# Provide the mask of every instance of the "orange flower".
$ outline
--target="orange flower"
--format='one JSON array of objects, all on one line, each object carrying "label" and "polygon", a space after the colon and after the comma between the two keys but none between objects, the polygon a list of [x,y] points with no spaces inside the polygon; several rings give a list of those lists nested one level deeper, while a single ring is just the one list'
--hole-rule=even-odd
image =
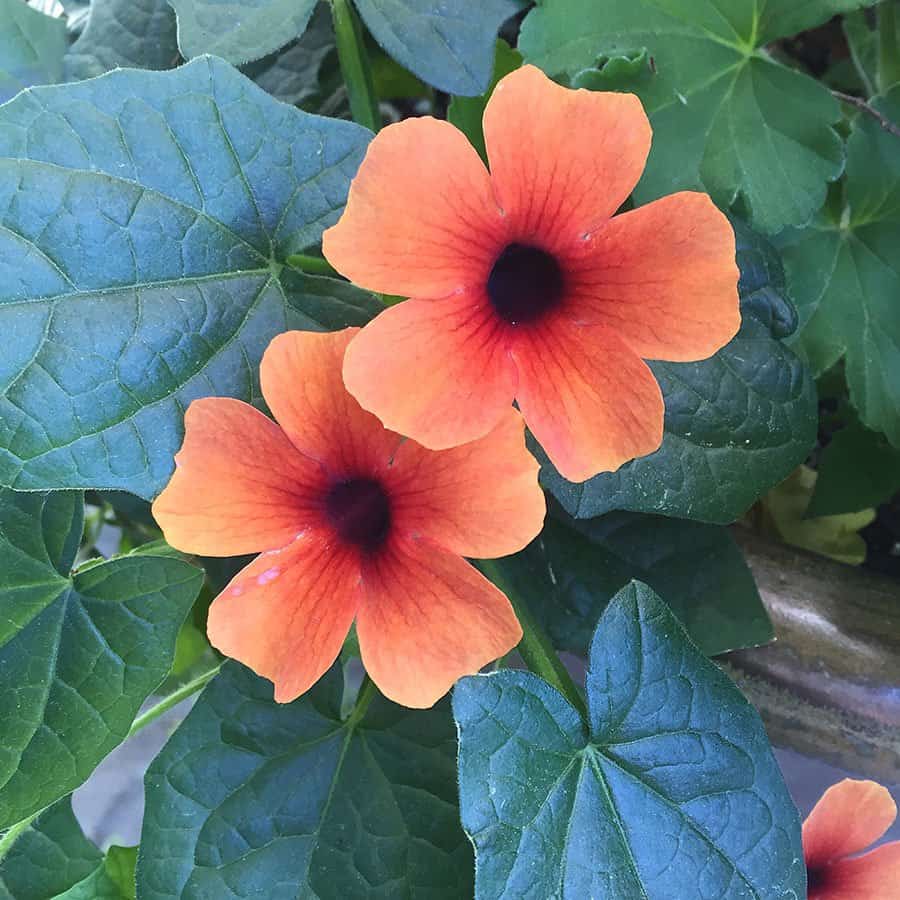
[{"label": "orange flower", "polygon": [[633,95],[572,90],[556,85],[537,69],[527,65],[501,80],[483,116],[490,175],[463,135],[448,123],[425,116],[388,126],[375,137],[353,183],[344,215],[324,236],[324,254],[340,272],[368,289],[415,298],[384,311],[350,345],[343,374],[350,393],[387,425],[436,450],[477,439],[491,430],[515,398],[529,427],[561,473],[571,480],[582,480],[660,447],[664,408],[660,390],[644,359],[687,361],[707,358],[734,336],[740,324],[733,230],[705,193],[682,192],[612,218],[638,182],[650,148],[651,128],[639,100]]},{"label": "orange flower", "polygon": [[803,844],[808,876],[808,900],[896,900],[900,895],[900,842],[889,843],[862,855],[855,856],[881,837],[896,819],[897,808],[889,792],[875,782],[846,779],[827,790],[803,824]]},{"label": "orange flower", "polygon": [[332,665],[355,618],[365,669],[386,696],[409,707],[430,707],[461,675],[473,673],[517,644],[523,634],[506,596],[461,557],[492,558],[517,552],[541,530],[546,505],[537,481],[537,463],[525,448],[522,418],[512,408],[484,438],[449,451],[433,452],[386,430],[345,391],[340,370],[347,345],[358,328],[331,334],[290,332],[275,338],[264,355],[260,372],[263,395],[279,424],[238,400],[215,398],[192,402],[185,418],[185,438],[172,479],[152,507],[169,543],[186,552],[216,556],[260,553],[211,604],[207,631],[213,645],[275,682],[275,700],[286,703],[306,691]]}]

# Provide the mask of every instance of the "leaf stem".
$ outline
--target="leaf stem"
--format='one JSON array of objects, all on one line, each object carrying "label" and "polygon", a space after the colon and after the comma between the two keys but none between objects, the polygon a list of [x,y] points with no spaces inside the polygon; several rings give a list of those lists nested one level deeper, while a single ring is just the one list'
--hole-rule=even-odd
[{"label": "leaf stem", "polygon": [[900,81],[900,46],[897,39],[897,7],[896,0],[882,0],[878,9],[879,48],[878,77],[879,92],[884,93],[896,82]]},{"label": "leaf stem", "polygon": [[562,694],[582,715],[586,716],[586,707],[581,693],[557,654],[548,635],[532,613],[525,599],[515,590],[504,576],[501,568],[495,560],[478,560],[476,565],[510,600],[524,634],[517,649],[529,670],[540,677]]},{"label": "leaf stem", "polygon": [[135,719],[125,739],[132,736],[186,698],[201,690],[220,670],[222,663],[219,663],[165,697],[160,701]]},{"label": "leaf stem", "polygon": [[364,677],[359,689],[354,706],[347,720],[347,728],[354,728],[362,719],[367,711],[369,706],[378,693],[376,686],[367,673]]},{"label": "leaf stem", "polygon": [[368,57],[363,42],[362,26],[350,0],[331,0],[333,21],[339,61],[348,93],[352,116],[357,123],[377,132],[382,124]]},{"label": "leaf stem", "polygon": [[308,274],[332,276],[338,276],[337,272],[326,259],[317,256],[302,254],[295,254],[287,257],[286,263],[293,268],[298,269]]},{"label": "leaf stem", "polygon": [[889,119],[867,101],[861,98],[836,90],[832,90],[831,93],[836,99],[853,106],[877,120],[883,129],[896,137],[900,138],[900,126]]},{"label": "leaf stem", "polygon": [[35,813],[23,820],[9,827],[5,833],[0,838],[0,861],[6,856],[20,835],[33,821],[42,810]]}]

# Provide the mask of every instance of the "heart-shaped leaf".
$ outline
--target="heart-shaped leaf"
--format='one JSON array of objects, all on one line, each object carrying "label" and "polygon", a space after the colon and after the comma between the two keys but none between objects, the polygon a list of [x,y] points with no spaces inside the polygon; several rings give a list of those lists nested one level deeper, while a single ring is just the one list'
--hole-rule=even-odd
[{"label": "heart-shaped leaf", "polygon": [[72,811],[70,798],[65,798],[52,805],[19,834],[0,858],[0,900],[53,900],[58,897],[67,900],[134,900],[134,870],[136,855],[134,848],[111,847],[105,856],[83,833]]},{"label": "heart-shaped leaf", "polygon": [[613,596],[632,580],[640,580],[654,589],[667,603],[702,651],[712,656],[733,649],[765,644],[775,637],[752,576],[740,551],[724,527],[635,513],[615,512],[596,519],[571,521],[571,527],[558,518],[550,518],[540,536],[522,552],[495,562],[543,623],[557,648],[585,655],[601,614]]},{"label": "heart-shaped leaf", "polygon": [[838,12],[859,8],[865,0],[662,0],[556,0],[540,3],[523,24],[519,45],[526,59],[550,73],[574,75],[595,65],[598,57],[619,57],[647,50],[654,61],[654,77],[636,79],[632,88],[644,102],[654,128],[653,150],[635,198],[641,203],[678,190],[704,187],[724,210],[739,200],[756,228],[771,234],[789,224],[804,225],[824,202],[827,182],[839,177],[843,164],[842,140],[831,126],[842,118],[839,106],[824,84],[776,62],[766,50],[768,44],[829,20]]},{"label": "heart-shaped leaf", "polygon": [[147,801],[137,878],[141,900],[245,898],[345,900],[422,897],[455,900],[471,895],[472,850],[459,825],[456,792],[456,733],[446,699],[428,711],[407,710],[383,699],[369,683],[348,718],[341,717],[342,680],[338,665],[302,698],[286,706],[272,702],[272,684],[231,661],[211,683],[150,768],[145,779]]},{"label": "heart-shaped leaf", "polygon": [[[817,376],[843,358],[851,400],[865,425],[874,430],[883,431],[894,446],[900,447],[900,316],[896,313],[900,290],[900,139],[883,129],[873,117],[861,115],[854,119],[848,145],[848,162],[843,189],[808,228],[786,232],[779,238],[791,287],[803,323],[798,342]],[[873,103],[887,118],[900,123],[900,84]]]},{"label": "heart-shaped leaf", "polygon": [[84,781],[105,755],[124,739],[141,704],[164,678],[172,662],[178,630],[200,588],[203,573],[181,560],[140,555],[91,564],[70,577],[69,570],[81,536],[83,506],[80,495],[68,493],[20,493],[0,490],[0,735],[0,829],[13,825],[73,790]]},{"label": "heart-shaped leaf", "polygon": [[176,21],[174,11],[166,0],[93,0],[86,26],[69,50],[65,62],[67,80],[77,80],[97,76],[119,67],[127,67],[162,70],[174,67],[180,60],[176,37]]},{"label": "heart-shaped leaf", "polygon": [[62,19],[48,16],[32,8],[20,0],[0,0],[0,105],[23,89],[32,85],[54,83],[63,79],[63,58],[67,49],[66,26]]},{"label": "heart-shaped leaf", "polygon": [[787,476],[808,454],[816,439],[817,409],[815,385],[803,363],[779,340],[794,331],[797,316],[785,295],[783,270],[777,254],[768,242],[735,221],[741,279],[739,286],[743,324],[737,336],[712,358],[696,363],[651,363],[666,402],[665,433],[660,450],[626,464],[615,473],[603,473],[578,485],[564,480],[544,456],[541,480],[569,513],[579,518],[591,518],[618,508],[726,524],[740,517],[764,492]]},{"label": "heart-shaped leaf", "polygon": [[616,597],[602,617],[592,644],[586,685],[589,725],[559,693],[534,675],[510,670],[462,679],[454,689],[453,710],[460,729],[460,797],[463,825],[476,846],[476,900],[505,897],[570,898],[602,897],[653,900],[702,897],[792,900],[807,896],[799,821],[757,714],[726,676],[697,650],[661,600],[643,585],[630,585]]},{"label": "heart-shaped leaf", "polygon": [[319,242],[323,229],[335,221],[371,133],[351,123],[320,118],[280,104],[224,62],[206,57],[170,72],[120,70],[90,81],[30,91],[0,109],[0,332],[8,337],[0,369],[0,484],[26,490],[85,487],[123,489],[149,499],[167,483],[182,436],[183,411],[192,399],[211,394],[258,400],[257,367],[270,338],[288,328],[336,328],[365,323],[380,306],[371,296],[341,281],[302,275],[281,265],[286,258]]}]

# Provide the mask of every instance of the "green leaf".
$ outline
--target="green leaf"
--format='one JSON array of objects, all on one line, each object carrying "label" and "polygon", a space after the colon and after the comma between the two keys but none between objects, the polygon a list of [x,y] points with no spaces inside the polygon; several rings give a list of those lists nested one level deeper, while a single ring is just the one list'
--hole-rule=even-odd
[{"label": "green leaf", "polygon": [[462,823],[476,846],[476,900],[505,897],[580,898],[644,898],[648,900],[706,897],[798,900],[806,895],[799,820],[770,749],[760,718],[725,675],[696,649],[664,604],[644,585],[630,585],[618,594],[603,616],[592,644],[586,687],[589,712],[589,726],[559,693],[530,673],[509,670],[461,679],[454,690],[453,709],[460,731],[460,796]]},{"label": "green leaf", "polygon": [[145,779],[147,801],[137,874],[141,900],[184,897],[206,900],[233,898],[352,900],[359,898],[462,898],[471,895],[472,850],[459,826],[456,793],[456,733],[446,699],[428,711],[407,710],[377,696],[364,712],[365,700],[346,721],[341,719],[342,679],[337,665],[305,696],[286,706],[272,702],[272,684],[231,661],[211,683],[150,768]]},{"label": "green leaf", "polygon": [[[320,2],[316,7],[305,31],[299,38],[276,52],[243,67],[242,71],[262,88],[277,99],[311,112],[325,112],[324,104],[329,103],[328,114],[335,115],[338,103],[334,95],[342,90],[343,84],[339,71],[331,14],[329,4]],[[327,61],[334,61],[330,71],[326,66]]]},{"label": "green leaf", "polygon": [[[842,195],[837,195],[808,228],[787,231],[779,238],[789,282],[803,324],[798,343],[817,376],[843,358],[851,400],[866,427],[886,434],[891,443],[900,448],[900,316],[896,313],[900,289],[900,141],[870,116],[860,115],[854,119],[848,145],[847,171]],[[900,122],[900,84],[873,104],[892,121]]]},{"label": "green leaf", "polygon": [[30,7],[21,0],[0,0],[0,105],[25,88],[37,84],[55,83],[63,79],[63,58],[67,48],[66,26],[64,20],[46,15]]},{"label": "green leaf", "polygon": [[176,36],[176,21],[174,11],[166,0],[93,0],[86,26],[69,50],[65,62],[67,80],[77,80],[96,76],[119,67],[128,67],[159,70],[173,68],[180,60]]},{"label": "green leaf", "polygon": [[843,16],[842,25],[849,49],[852,62],[867,96],[877,93],[878,77],[878,32],[875,22],[869,20],[875,18],[871,11],[861,10]]},{"label": "green leaf", "polygon": [[292,39],[304,32],[318,0],[255,0],[249,3],[244,0],[169,0],[177,13],[178,25],[178,42],[182,54],[187,60],[203,54],[215,54],[235,64],[241,64],[257,60],[277,50]]},{"label": "green leaf", "polygon": [[654,128],[653,150],[635,196],[639,204],[679,190],[704,187],[723,210],[738,202],[756,228],[769,233],[808,222],[825,199],[827,183],[840,175],[843,165],[842,142],[832,126],[841,119],[840,106],[825,86],[800,72],[780,65],[765,50],[767,44],[829,20],[836,13],[860,7],[860,0],[656,0],[545,0],[525,19],[518,44],[525,57],[551,74],[574,75],[595,65],[598,56],[613,57],[647,50],[656,65],[653,79],[637,79],[631,87],[641,96]]},{"label": "green leaf", "polygon": [[482,95],[474,97],[454,96],[448,107],[448,120],[456,127],[464,133],[486,163],[488,162],[482,125],[483,115],[489,99],[498,82],[506,75],[520,67],[522,63],[522,56],[517,50],[513,49],[501,38],[496,41],[496,49],[493,72],[488,88]]},{"label": "green leaf", "polygon": [[105,755],[124,739],[142,702],[164,678],[172,662],[178,629],[200,588],[203,573],[180,560],[144,556],[124,557],[94,564],[70,576],[68,572],[80,538],[83,509],[79,495],[20,493],[0,490],[0,734],[0,828],[13,825],[73,790],[84,781]]},{"label": "green leaf", "polygon": [[222,61],[206,57],[170,72],[117,71],[85,82],[30,91],[0,109],[0,332],[9,337],[0,368],[0,483],[25,490],[83,487],[121,489],[149,499],[167,483],[181,439],[184,408],[196,397],[216,395],[259,400],[257,365],[271,337],[289,328],[318,329],[365,323],[381,306],[372,296],[338,280],[308,276],[283,268],[281,261],[318,243],[324,228],[335,221],[371,134],[353,123],[318,118],[279,103]]},{"label": "green leaf", "polygon": [[665,432],[660,450],[626,464],[615,473],[603,473],[581,484],[572,484],[561,477],[542,453],[542,482],[576,518],[591,518],[616,509],[655,513],[727,525],[741,516],[766,490],[786,477],[808,454],[816,440],[817,410],[815,384],[805,366],[779,339],[793,332],[797,316],[786,296],[783,271],[777,254],[769,243],[734,220],[741,277],[739,287],[743,320],[738,336],[711,358],[697,363],[650,363],[663,391],[666,405]]},{"label": "green leaf", "polygon": [[611,57],[602,57],[598,59],[596,68],[587,69],[578,73],[571,79],[572,87],[600,91],[616,91],[637,92],[640,87],[650,87],[655,74],[655,63],[646,48],[636,51],[624,52]]},{"label": "green leaf", "polygon": [[105,857],[92,842],[85,837],[72,811],[70,798],[64,798],[46,810],[22,832],[0,860],[0,900],[135,900],[134,882],[135,848],[111,847]]},{"label": "green leaf", "polygon": [[710,655],[769,642],[775,636],[748,567],[726,528],[633,513],[611,513],[598,519],[571,521],[572,528],[555,518],[550,518],[540,536],[524,551],[496,563],[549,632],[556,648],[585,655],[600,616],[616,593],[634,579],[646,583],[664,599],[702,651]]},{"label": "green leaf", "polygon": [[465,96],[478,96],[488,88],[493,67],[495,42],[500,25],[521,9],[520,0],[479,0],[478,4],[467,0],[354,0],[360,15],[371,33],[388,54],[424,81],[445,92]]},{"label": "green leaf", "polygon": [[900,490],[900,450],[891,447],[883,436],[854,423],[837,432],[821,454],[815,490],[806,515],[812,517],[858,512],[868,507],[876,507],[889,499]]}]

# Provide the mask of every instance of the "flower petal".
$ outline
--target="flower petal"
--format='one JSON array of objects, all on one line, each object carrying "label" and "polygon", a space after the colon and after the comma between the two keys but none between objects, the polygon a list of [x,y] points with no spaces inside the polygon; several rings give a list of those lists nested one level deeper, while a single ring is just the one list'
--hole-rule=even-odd
[{"label": "flower petal", "polygon": [[630,459],[656,451],[662,442],[664,407],[661,391],[649,367],[606,328],[577,325],[559,316],[552,321],[544,320],[535,327],[522,329],[512,350],[519,374],[517,400],[527,425],[561,474],[570,481],[580,482],[602,471],[614,471]]},{"label": "flower petal", "polygon": [[261,412],[241,401],[224,398],[210,398],[194,401],[186,411],[184,444],[175,458],[176,468],[172,478],[151,509],[169,544],[182,551],[212,556],[232,556],[268,550],[288,544],[298,532],[318,520],[318,501],[324,486],[324,472],[315,462],[300,455],[281,429]]},{"label": "flower petal", "polygon": [[707,358],[727,343],[736,333],[741,323],[737,287],[739,273],[735,260],[735,235],[729,222],[705,194],[682,191],[611,219],[591,236],[588,252],[569,266],[570,287],[569,310],[578,321],[607,325],[640,357],[674,361],[692,361]]},{"label": "flower petal", "polygon": [[476,673],[481,667],[505,654],[518,643],[523,632],[505,595],[464,560],[427,541],[397,540],[364,571],[365,597],[357,616],[357,629],[364,666],[381,691],[397,703],[414,708],[431,707],[463,675]]},{"label": "flower petal", "polygon": [[363,410],[345,388],[342,376],[345,349],[360,329],[348,328],[334,333],[295,331],[282,334],[273,339],[263,357],[260,370],[262,392],[273,414],[295,446],[304,454],[321,462],[332,475],[361,474],[375,475],[391,460],[401,437],[386,430],[375,416]]},{"label": "flower petal", "polygon": [[210,606],[207,630],[210,642],[224,654],[238,660],[275,684],[275,701],[289,702],[309,689],[328,669],[337,657],[357,611],[361,594],[359,557],[353,550],[342,548],[329,539],[325,531],[309,530],[281,550],[262,554],[235,577]]},{"label": "flower petal", "polygon": [[348,347],[344,364],[344,379],[348,389],[364,407],[377,415],[386,426],[432,449],[451,447],[483,437],[497,424],[515,395],[516,374],[506,347],[503,323],[494,315],[487,302],[465,294],[438,302],[411,300],[390,307],[364,328]]},{"label": "flower petal", "polygon": [[826,867],[822,888],[811,887],[808,894],[809,900],[897,900],[900,877],[900,841],[881,846],[864,855],[851,859],[841,859]]},{"label": "flower petal", "polygon": [[536,244],[547,250],[558,250],[582,237],[614,213],[633,190],[643,171],[651,143],[651,125],[636,95],[573,90],[557,85],[534,66],[524,66],[503,78],[494,90],[484,115],[484,132],[495,195],[507,218],[513,240]]},{"label": "flower petal", "polygon": [[537,481],[539,465],[525,446],[523,420],[518,412],[510,408],[502,417],[499,425],[483,438],[452,449],[437,452],[428,450],[411,440],[401,444],[388,477],[397,532],[425,536],[446,549],[463,556],[486,558],[505,556],[523,549],[541,531],[546,510],[544,495]]},{"label": "flower petal", "polygon": [[323,235],[323,253],[333,266],[352,281],[370,290],[423,298],[442,298],[467,285],[483,281],[503,241],[503,221],[493,197],[490,178],[477,153],[461,132],[446,122],[423,116],[387,126],[373,140],[350,188],[346,209],[338,223]]},{"label": "flower petal", "polygon": [[860,852],[880,838],[895,820],[897,813],[896,804],[887,789],[872,781],[845,779],[825,792],[803,824],[803,847],[808,867],[817,867],[836,859]]}]

